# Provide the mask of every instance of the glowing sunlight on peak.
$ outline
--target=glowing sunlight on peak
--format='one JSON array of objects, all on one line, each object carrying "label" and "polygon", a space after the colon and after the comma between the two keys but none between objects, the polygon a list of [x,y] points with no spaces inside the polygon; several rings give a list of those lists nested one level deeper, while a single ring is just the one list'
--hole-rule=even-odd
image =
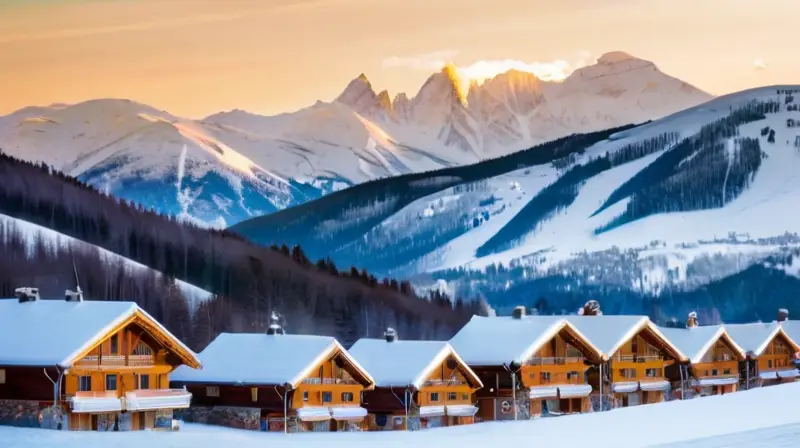
[{"label": "glowing sunlight on peak", "polygon": [[459,76],[469,81],[481,84],[487,80],[512,70],[533,74],[537,78],[544,81],[561,81],[568,77],[573,71],[585,64],[573,65],[564,60],[557,60],[550,62],[536,62],[528,63],[517,60],[506,59],[504,60],[484,60],[478,61],[468,66],[457,68]]}]

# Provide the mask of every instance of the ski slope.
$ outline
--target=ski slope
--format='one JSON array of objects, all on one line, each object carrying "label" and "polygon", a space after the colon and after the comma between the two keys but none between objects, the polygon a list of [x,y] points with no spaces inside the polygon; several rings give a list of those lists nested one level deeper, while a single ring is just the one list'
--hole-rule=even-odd
[{"label": "ski slope", "polygon": [[792,383],[730,394],[627,408],[601,413],[594,413],[528,421],[484,423],[466,426],[434,429],[417,432],[326,433],[291,434],[254,432],[186,423],[177,433],[148,432],[106,433],[74,432],[0,427],[0,438],[4,448],[38,447],[85,448],[139,448],[143,446],[179,448],[222,447],[254,448],[265,446],[296,447],[325,446],[333,448],[376,447],[414,447],[533,446],[568,448],[605,447],[623,448],[691,446],[695,448],[785,448],[798,446],[800,418],[793,405],[800,400],[800,383]]}]

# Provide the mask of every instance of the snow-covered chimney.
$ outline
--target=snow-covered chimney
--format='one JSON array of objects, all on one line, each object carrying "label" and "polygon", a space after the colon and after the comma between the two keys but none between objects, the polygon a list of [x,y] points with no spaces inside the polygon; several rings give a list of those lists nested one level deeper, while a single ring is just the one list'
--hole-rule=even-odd
[{"label": "snow-covered chimney", "polygon": [[688,314],[688,315],[686,323],[686,328],[694,328],[698,327],[697,312],[693,311]]},{"label": "snow-covered chimney", "polygon": [[78,291],[66,290],[65,295],[65,300],[68,302],[82,302],[83,300],[83,295],[82,291],[80,287],[78,287],[77,290]]},{"label": "snow-covered chimney", "polygon": [[526,308],[523,306],[516,306],[512,312],[512,317],[515,319],[520,319],[526,315]]},{"label": "snow-covered chimney", "polygon": [[589,316],[593,316],[602,315],[602,311],[601,311],[599,302],[595,300],[588,300],[585,304],[578,312],[579,315]]},{"label": "snow-covered chimney", "polygon": [[272,312],[270,320],[271,322],[267,330],[267,335],[284,335],[285,331],[280,324],[280,319],[278,313]]},{"label": "snow-covered chimney", "polygon": [[396,341],[398,337],[398,335],[395,329],[390,327],[385,330],[385,331],[383,335],[385,340],[390,343]]},{"label": "snow-covered chimney", "polygon": [[782,322],[788,320],[789,316],[789,312],[787,308],[782,308],[778,310],[778,315],[777,320],[778,322]]},{"label": "snow-covered chimney", "polygon": [[23,287],[15,289],[15,295],[20,303],[32,302],[40,299],[38,288],[28,287]]}]

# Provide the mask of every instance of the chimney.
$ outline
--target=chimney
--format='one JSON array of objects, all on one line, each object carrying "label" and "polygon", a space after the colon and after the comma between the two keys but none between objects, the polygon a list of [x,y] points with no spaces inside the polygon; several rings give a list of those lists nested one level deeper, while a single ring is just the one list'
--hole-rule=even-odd
[{"label": "chimney", "polygon": [[512,317],[515,319],[520,319],[526,315],[526,310],[524,306],[516,306],[512,312]]},{"label": "chimney", "polygon": [[578,315],[593,316],[602,315],[602,311],[601,311],[599,302],[595,300],[590,300],[585,303],[583,308],[579,310]]},{"label": "chimney", "polygon": [[694,328],[698,327],[697,312],[693,311],[688,314],[688,315],[686,323],[686,328]]},{"label": "chimney", "polygon": [[83,296],[82,291],[79,286],[76,291],[66,290],[65,295],[65,300],[68,302],[82,302],[83,300]]},{"label": "chimney", "polygon": [[788,320],[789,316],[789,312],[787,308],[782,308],[778,310],[778,315],[777,320],[778,322],[782,322]]},{"label": "chimney", "polygon": [[26,287],[22,287],[15,290],[15,295],[20,303],[31,302],[39,300],[40,297],[38,288]]},{"label": "chimney", "polygon": [[390,327],[388,328],[387,328],[383,335],[385,340],[390,343],[396,341],[398,337],[396,330]]},{"label": "chimney", "polygon": [[279,322],[280,320],[278,313],[272,312],[270,320],[271,322],[267,330],[267,335],[283,335],[286,333]]}]

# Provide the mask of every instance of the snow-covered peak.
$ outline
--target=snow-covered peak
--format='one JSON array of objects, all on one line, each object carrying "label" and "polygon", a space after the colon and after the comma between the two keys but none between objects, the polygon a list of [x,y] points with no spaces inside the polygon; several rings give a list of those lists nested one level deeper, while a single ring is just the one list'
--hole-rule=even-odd
[{"label": "snow-covered peak", "polygon": [[604,65],[608,65],[617,63],[622,62],[636,60],[642,60],[633,56],[628,53],[621,51],[613,51],[602,54],[597,60],[597,64]]},{"label": "snow-covered peak", "polygon": [[379,117],[383,116],[388,117],[392,115],[392,103],[387,90],[376,93],[366,75],[362,73],[348,84],[342,93],[336,98],[336,102],[343,104],[349,107],[354,111],[366,117]]}]

